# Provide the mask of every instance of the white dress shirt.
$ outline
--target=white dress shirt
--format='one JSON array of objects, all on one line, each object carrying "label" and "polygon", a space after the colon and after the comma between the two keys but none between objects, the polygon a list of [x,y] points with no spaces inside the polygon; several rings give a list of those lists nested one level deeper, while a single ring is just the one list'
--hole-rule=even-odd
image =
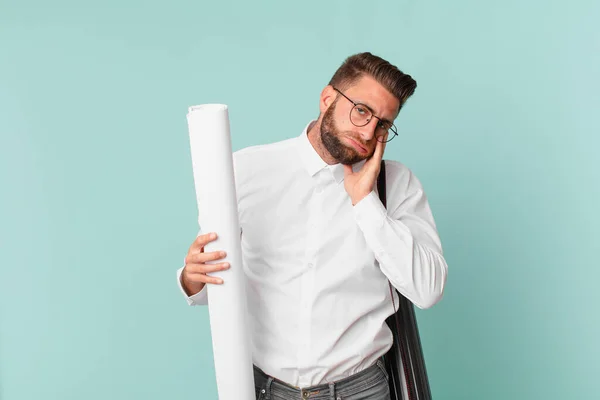
[{"label": "white dress shirt", "polygon": [[[394,312],[388,281],[419,308],[429,308],[441,299],[446,281],[447,267],[433,217],[421,184],[408,168],[399,162],[386,160],[387,194],[387,212],[379,199],[376,189],[354,206],[344,187],[344,170],[341,164],[327,165],[313,148],[307,137],[308,124],[300,136],[271,144],[250,147],[234,153],[234,169],[240,222],[243,265],[248,284],[248,303],[253,362],[266,373],[297,387],[305,387],[339,380],[369,367],[392,346],[392,334],[384,320]],[[190,305],[207,305],[206,287],[200,292],[187,298]],[[363,161],[352,166],[356,172],[363,165]],[[180,268],[176,273],[182,292]],[[394,292],[396,307],[399,300]]]}]

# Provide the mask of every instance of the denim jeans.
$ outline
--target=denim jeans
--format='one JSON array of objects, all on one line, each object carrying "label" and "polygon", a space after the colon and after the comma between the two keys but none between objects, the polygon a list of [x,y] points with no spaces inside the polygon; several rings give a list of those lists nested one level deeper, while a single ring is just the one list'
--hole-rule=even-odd
[{"label": "denim jeans", "polygon": [[254,375],[257,400],[303,400],[307,399],[314,400],[390,400],[388,381],[389,377],[381,358],[376,364],[354,375],[335,382],[299,389],[267,375],[254,365]]}]

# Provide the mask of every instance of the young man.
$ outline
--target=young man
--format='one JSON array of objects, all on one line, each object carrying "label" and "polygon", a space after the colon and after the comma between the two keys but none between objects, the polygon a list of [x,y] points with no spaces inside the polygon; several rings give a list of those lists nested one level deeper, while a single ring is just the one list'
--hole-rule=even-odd
[{"label": "young man", "polygon": [[[233,153],[245,275],[248,281],[248,307],[250,315],[256,388],[259,398],[316,398],[389,399],[389,392],[386,373],[381,360],[392,344],[392,334],[384,320],[394,312],[388,281],[419,308],[429,308],[441,299],[446,281],[447,267],[433,217],[421,183],[408,168],[399,162],[386,160],[387,210],[382,204],[376,191],[376,182],[386,144],[398,134],[393,122],[403,105],[414,92],[417,82],[386,61],[369,53],[360,53],[347,58],[321,93],[319,118],[309,123],[298,137],[271,144],[247,148]],[[185,266],[178,271],[179,284],[190,305],[207,304],[206,284],[220,284],[223,280],[205,274],[229,268],[225,263],[205,264],[225,257],[217,252],[203,253],[203,247],[217,237],[207,233],[198,236],[189,249]]]}]

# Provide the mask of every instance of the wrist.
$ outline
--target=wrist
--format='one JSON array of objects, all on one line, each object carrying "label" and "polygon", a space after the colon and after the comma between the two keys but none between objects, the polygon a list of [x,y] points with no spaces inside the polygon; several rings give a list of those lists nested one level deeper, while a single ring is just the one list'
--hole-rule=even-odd
[{"label": "wrist", "polygon": [[367,197],[369,193],[362,193],[360,194],[352,195],[350,196],[353,207],[354,206],[357,204],[366,197]]},{"label": "wrist", "polygon": [[186,277],[185,269],[181,276],[181,281],[182,287],[185,293],[190,297],[198,293],[203,289],[205,284],[201,282],[190,282]]}]

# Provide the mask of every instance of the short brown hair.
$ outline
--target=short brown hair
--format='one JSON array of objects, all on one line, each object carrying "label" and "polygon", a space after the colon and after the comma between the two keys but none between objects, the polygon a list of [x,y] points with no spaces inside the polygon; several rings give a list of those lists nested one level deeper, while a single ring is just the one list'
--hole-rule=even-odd
[{"label": "short brown hair", "polygon": [[356,82],[364,75],[370,76],[383,86],[399,100],[401,108],[409,97],[414,93],[417,85],[416,81],[409,75],[404,73],[395,66],[380,57],[374,55],[369,52],[363,52],[348,57],[336,71],[328,84],[341,89],[346,89]]}]

